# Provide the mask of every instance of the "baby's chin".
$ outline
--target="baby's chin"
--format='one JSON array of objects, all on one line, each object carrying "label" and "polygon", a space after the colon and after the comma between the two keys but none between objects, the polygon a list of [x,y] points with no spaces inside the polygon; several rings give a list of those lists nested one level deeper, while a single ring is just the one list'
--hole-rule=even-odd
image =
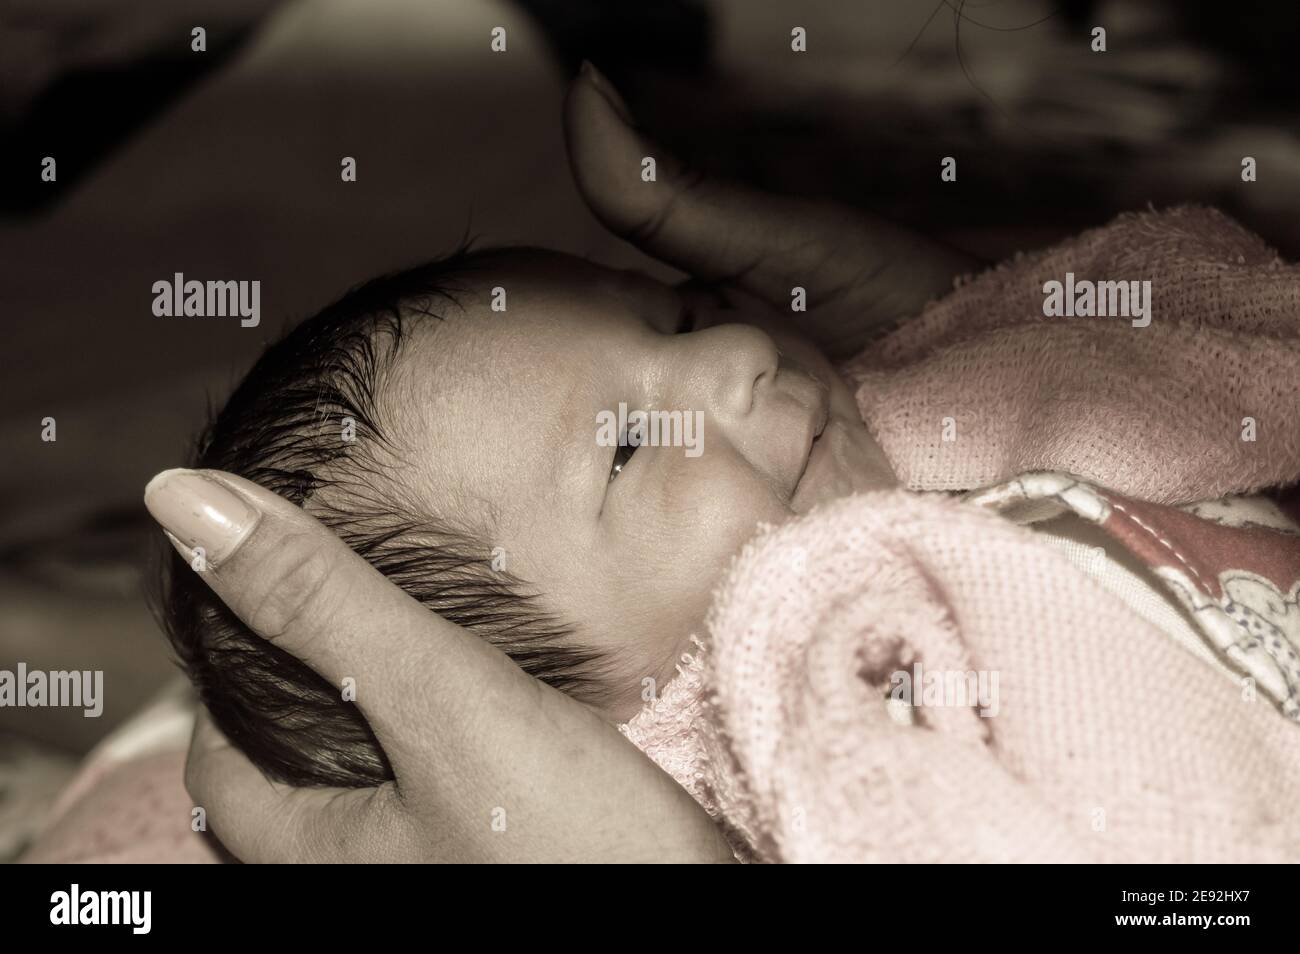
[{"label": "baby's chin", "polygon": [[790,507],[795,514],[803,515],[821,504],[859,492],[897,487],[898,483],[882,450],[862,424],[833,414],[824,431],[813,444],[806,469],[792,496]]}]

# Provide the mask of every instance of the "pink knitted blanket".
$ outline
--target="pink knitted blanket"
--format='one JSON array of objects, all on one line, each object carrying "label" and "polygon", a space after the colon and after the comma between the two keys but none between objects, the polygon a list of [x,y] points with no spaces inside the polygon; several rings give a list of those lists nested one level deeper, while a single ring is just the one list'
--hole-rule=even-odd
[{"label": "pink knitted blanket", "polygon": [[[1300,663],[1300,532],[1276,507],[1276,520],[1235,515],[1230,501],[1200,517],[1168,505],[1291,484],[1300,478],[1300,269],[1280,263],[1260,241],[1215,211],[1184,210],[1128,216],[1048,251],[1018,258],[965,283],[850,364],[861,411],[906,486],[915,490],[991,489],[966,498],[899,491],[850,497],[760,536],[739,557],[715,599],[705,638],[660,699],[623,730],[725,824],[741,857],[771,861],[1217,861],[1300,859]],[[1071,512],[1097,525],[1168,587],[1233,678],[1194,655],[1014,519],[1032,509]],[[1150,280],[1153,320],[1142,328],[1123,318],[1044,317],[1044,284],[1068,273],[1077,281]]]}]

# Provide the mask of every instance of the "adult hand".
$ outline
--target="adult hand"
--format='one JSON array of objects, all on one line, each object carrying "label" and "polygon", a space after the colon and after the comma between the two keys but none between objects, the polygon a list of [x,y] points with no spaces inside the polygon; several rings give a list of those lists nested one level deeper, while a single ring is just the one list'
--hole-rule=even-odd
[{"label": "adult hand", "polygon": [[304,510],[250,482],[222,472],[167,471],[150,482],[146,506],[186,553],[201,545],[207,556],[206,583],[253,631],[296,656],[336,685],[355,679],[356,701],[394,767],[395,781],[370,789],[295,788],[269,781],[203,717],[191,746],[185,782],[218,838],[240,859],[250,862],[500,861],[523,862],[606,861],[614,862],[725,861],[733,858],[717,828],[691,797],[610,726],[577,702],[530,677],[488,643],[435,615],[388,580]]},{"label": "adult hand", "polygon": [[[692,275],[694,279],[747,292],[789,316],[795,286],[806,289],[807,312],[798,314],[799,329],[834,359],[850,358],[890,323],[916,314],[930,300],[952,290],[954,277],[978,265],[974,259],[869,214],[830,202],[772,195],[709,177],[682,164],[639,132],[624,101],[600,72],[587,62],[570,88],[565,107],[565,124],[571,167],[581,193],[605,226],[651,255]],[[642,179],[643,159],[655,158],[655,181]]]}]

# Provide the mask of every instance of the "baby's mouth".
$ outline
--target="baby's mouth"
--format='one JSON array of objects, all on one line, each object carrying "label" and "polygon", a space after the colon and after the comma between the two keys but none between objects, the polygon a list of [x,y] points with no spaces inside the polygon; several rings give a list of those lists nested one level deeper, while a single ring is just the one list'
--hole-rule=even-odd
[{"label": "baby's mouth", "polygon": [[798,495],[800,487],[804,481],[815,458],[819,457],[822,450],[821,440],[830,419],[829,395],[826,389],[813,379],[816,386],[812,406],[810,410],[813,416],[811,434],[801,467],[792,487],[791,494],[792,501]]},{"label": "baby's mouth", "polygon": [[882,490],[898,487],[898,483],[883,452],[871,439],[865,427],[842,416],[831,417],[823,431],[813,443],[807,464],[791,498],[790,507],[795,514],[803,515],[818,505],[859,492]]}]

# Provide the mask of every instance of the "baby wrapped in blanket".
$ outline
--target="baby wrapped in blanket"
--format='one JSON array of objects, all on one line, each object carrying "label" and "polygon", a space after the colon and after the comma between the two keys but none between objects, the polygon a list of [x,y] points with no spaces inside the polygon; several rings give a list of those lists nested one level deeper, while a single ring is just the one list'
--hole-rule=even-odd
[{"label": "baby wrapped in blanket", "polygon": [[[741,855],[766,860],[1209,859],[1294,857],[1300,830],[1283,809],[1300,790],[1300,736],[1294,726],[1300,537],[1280,505],[1244,496],[1300,477],[1297,271],[1219,215],[1190,210],[1131,218],[972,280],[837,373],[806,341],[737,303],[530,249],[468,254],[368,284],[306,323],[264,356],[203,436],[193,465],[237,472],[301,504],[429,608],[494,642],[536,676],[571,693],[617,724],[721,819]],[[169,634],[219,727],[271,776],[299,784],[368,785],[391,775],[385,755],[344,693],[245,629],[188,570],[193,541],[178,541],[166,599]],[[1152,323],[1044,317],[1042,285],[1069,271],[1079,278],[1152,280]]]}]

